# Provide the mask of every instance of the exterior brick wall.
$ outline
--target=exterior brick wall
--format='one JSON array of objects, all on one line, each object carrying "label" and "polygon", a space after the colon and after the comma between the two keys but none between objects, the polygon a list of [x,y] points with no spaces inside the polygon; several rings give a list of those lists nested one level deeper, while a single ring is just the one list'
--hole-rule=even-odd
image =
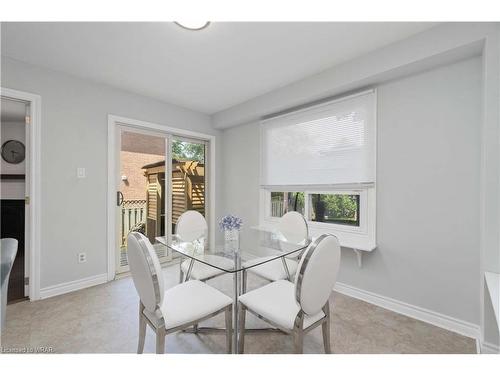
[{"label": "exterior brick wall", "polygon": [[166,142],[164,137],[155,136],[143,134],[124,131],[121,137],[121,150],[126,151],[145,154],[164,155],[165,153],[165,142]]},{"label": "exterior brick wall", "polygon": [[142,168],[145,165],[160,161],[165,160],[165,156],[150,154],[125,151],[120,151],[120,175],[128,177],[126,181],[122,180],[120,186],[125,200],[146,199],[146,195],[147,181]]}]

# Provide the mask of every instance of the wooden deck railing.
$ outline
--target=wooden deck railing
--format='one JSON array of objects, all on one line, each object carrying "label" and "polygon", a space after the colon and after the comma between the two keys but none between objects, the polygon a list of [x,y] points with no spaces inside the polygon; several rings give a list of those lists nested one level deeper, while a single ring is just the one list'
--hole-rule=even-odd
[{"label": "wooden deck railing", "polygon": [[121,207],[121,237],[122,241],[121,245],[124,246],[126,241],[126,238],[131,229],[138,223],[145,222],[146,208],[146,200],[124,200]]}]

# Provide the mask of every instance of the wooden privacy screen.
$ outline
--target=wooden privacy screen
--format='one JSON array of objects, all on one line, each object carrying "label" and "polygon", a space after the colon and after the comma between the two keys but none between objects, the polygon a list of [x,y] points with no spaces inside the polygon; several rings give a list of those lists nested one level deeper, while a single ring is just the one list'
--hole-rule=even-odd
[{"label": "wooden privacy screen", "polygon": [[[182,161],[173,159],[172,164],[172,223],[175,230],[175,225],[180,215],[188,210],[196,210],[205,216],[205,168],[204,164],[197,161]],[[150,164],[143,167],[148,182],[147,191],[146,214],[146,236],[154,243],[155,237],[164,235],[165,219],[165,161]]]}]

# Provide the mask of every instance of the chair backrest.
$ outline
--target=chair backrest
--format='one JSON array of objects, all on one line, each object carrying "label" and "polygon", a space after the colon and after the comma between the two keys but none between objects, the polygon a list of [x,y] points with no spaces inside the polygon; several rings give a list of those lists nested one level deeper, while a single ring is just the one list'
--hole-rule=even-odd
[{"label": "chair backrest", "polygon": [[2,238],[1,241],[1,262],[2,264],[6,264],[13,263],[16,256],[17,251],[18,247],[18,240],[13,238]]},{"label": "chair backrest", "polygon": [[0,313],[0,331],[4,331],[3,330],[5,326],[6,314],[7,298],[8,290],[9,278],[15,258],[17,253],[18,245],[18,240],[11,238],[5,238],[1,239],[0,246]]},{"label": "chair backrest", "polygon": [[206,221],[204,217],[198,211],[190,210],[180,215],[177,221],[176,228],[176,233],[181,240],[185,242],[191,242],[196,240],[206,235],[207,230],[208,226]]},{"label": "chair backrest", "polygon": [[13,238],[1,238],[0,252],[0,256],[1,272],[0,278],[2,285],[7,284],[8,282],[8,278],[10,273],[17,253],[18,247],[18,240]]},{"label": "chair backrest", "polygon": [[307,223],[303,215],[298,212],[294,211],[290,211],[283,215],[280,220],[278,225],[278,229],[282,235],[286,238],[287,241],[295,243],[300,243],[308,239],[308,228]]},{"label": "chair backrest", "polygon": [[139,232],[131,232],[127,238],[127,246],[128,260],[134,284],[141,301],[145,308],[153,312],[162,304],[165,284],[160,264],[153,247],[147,238]]},{"label": "chair backrest", "polygon": [[325,234],[316,239],[308,248],[301,258],[295,280],[295,291],[296,299],[305,313],[310,315],[318,313],[326,303],[332,291],[336,281],[340,264],[341,252],[339,241],[335,235]]}]

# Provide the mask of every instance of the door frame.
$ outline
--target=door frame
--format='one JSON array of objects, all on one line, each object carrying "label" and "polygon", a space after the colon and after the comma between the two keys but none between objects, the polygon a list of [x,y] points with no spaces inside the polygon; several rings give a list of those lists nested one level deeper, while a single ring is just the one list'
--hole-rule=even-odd
[{"label": "door frame", "polygon": [[25,189],[30,202],[27,206],[28,220],[26,220],[28,228],[25,228],[25,252],[29,257],[29,283],[28,294],[31,301],[40,299],[40,264],[41,242],[41,103],[41,96],[36,94],[30,93],[8,88],[0,87],[0,96],[29,103],[29,117],[30,115],[27,144],[28,158],[27,162],[28,168]]},{"label": "door frame", "polygon": [[208,142],[208,173],[205,174],[206,184],[208,187],[208,205],[205,206],[208,211],[208,219],[210,242],[210,246],[214,247],[215,239],[215,209],[216,205],[215,184],[215,145],[216,137],[212,135],[140,120],[109,114],[108,117],[108,154],[107,221],[107,269],[108,281],[114,280],[116,271],[116,228],[116,167],[117,163],[116,156],[116,148],[115,135],[116,128],[120,125],[147,131],[158,131],[167,133],[173,136],[187,137],[202,140]]}]

